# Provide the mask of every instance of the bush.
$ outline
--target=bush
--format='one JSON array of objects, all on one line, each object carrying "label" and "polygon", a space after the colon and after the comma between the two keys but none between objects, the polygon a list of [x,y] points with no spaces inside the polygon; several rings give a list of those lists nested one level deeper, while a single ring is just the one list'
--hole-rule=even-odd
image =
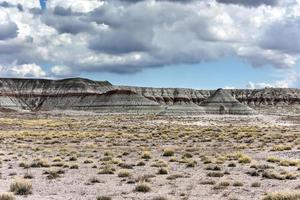
[{"label": "bush", "polygon": [[163,197],[155,197],[151,200],[169,200],[167,198]]},{"label": "bush", "polygon": [[240,187],[244,185],[242,182],[237,182],[239,181],[235,182],[232,184],[232,185],[236,187]]},{"label": "bush", "polygon": [[300,198],[300,192],[294,192],[290,191],[292,192],[276,193],[271,193],[267,195],[267,196],[262,199],[264,200],[299,200]]},{"label": "bush", "polygon": [[97,200],[112,200],[112,198],[107,196],[101,196],[97,197]]},{"label": "bush", "polygon": [[253,182],[251,185],[251,187],[260,187],[261,185],[261,183],[257,182]]},{"label": "bush", "polygon": [[17,195],[25,195],[32,194],[32,184],[28,181],[24,179],[20,179],[15,181],[10,185],[10,192],[12,192]]},{"label": "bush", "polygon": [[211,172],[207,173],[207,176],[212,177],[223,177],[224,175],[224,173],[222,172]]},{"label": "bush", "polygon": [[163,156],[170,157],[174,155],[175,154],[175,150],[171,148],[166,148],[165,150],[164,148],[163,155]]},{"label": "bush", "polygon": [[0,193],[0,200],[15,200],[16,199],[13,193]]},{"label": "bush", "polygon": [[272,151],[282,151],[291,150],[292,149],[291,146],[287,145],[276,145],[278,146],[274,146],[271,150]]},{"label": "bush", "polygon": [[160,168],[157,173],[157,174],[164,175],[168,174],[168,170],[164,168]]},{"label": "bush", "polygon": [[129,177],[132,175],[126,170],[122,170],[118,173],[118,177],[122,178]]},{"label": "bush", "polygon": [[251,163],[251,158],[247,156],[244,155],[240,157],[238,161],[240,161],[238,162],[244,164]]},{"label": "bush", "polygon": [[145,160],[151,159],[151,156],[150,152],[145,151],[144,153],[143,151],[142,158],[143,159],[147,159]]},{"label": "bush", "polygon": [[99,174],[114,174],[114,172],[115,170],[109,166],[106,166],[97,173]]},{"label": "bush", "polygon": [[141,183],[135,187],[135,191],[138,192],[143,192],[144,193],[152,191],[151,190],[151,189],[148,185],[144,183]]}]

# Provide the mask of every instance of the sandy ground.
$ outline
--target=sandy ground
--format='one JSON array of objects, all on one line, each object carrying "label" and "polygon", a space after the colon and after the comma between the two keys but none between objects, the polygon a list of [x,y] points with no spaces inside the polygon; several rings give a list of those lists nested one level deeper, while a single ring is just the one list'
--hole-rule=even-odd
[{"label": "sandy ground", "polygon": [[[99,196],[107,196],[117,200],[150,200],[160,197],[171,200],[187,199],[192,200],[205,199],[209,200],[220,199],[262,199],[267,193],[272,192],[288,191],[292,192],[300,190],[300,121],[298,116],[219,116],[215,115],[187,116],[121,115],[108,115],[79,112],[70,112],[63,116],[58,112],[50,113],[13,113],[0,115],[0,159],[1,163],[0,186],[0,193],[9,191],[11,183],[27,175],[33,176],[28,180],[32,185],[33,189],[32,194],[26,196],[16,195],[17,199],[36,200],[66,200],[95,200]],[[46,172],[59,170],[65,172],[54,179],[47,178]],[[139,192],[134,189],[140,184],[147,184],[150,188],[149,192]],[[171,156],[164,156],[165,148],[169,148],[175,153]],[[47,166],[33,167],[39,161],[43,161]],[[111,174],[100,174],[104,169],[110,169]],[[129,177],[119,177],[120,172],[125,172]],[[157,173],[161,169],[165,169],[167,174]],[[99,183],[91,183],[91,178],[97,179]],[[252,183],[259,183],[260,187],[253,187]],[[78,169],[71,169],[73,165],[78,165]],[[147,160],[143,155],[150,155]]]}]

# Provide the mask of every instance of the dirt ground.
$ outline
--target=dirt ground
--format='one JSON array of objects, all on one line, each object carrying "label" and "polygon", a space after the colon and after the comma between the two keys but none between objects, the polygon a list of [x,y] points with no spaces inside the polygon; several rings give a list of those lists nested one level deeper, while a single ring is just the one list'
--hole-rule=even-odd
[{"label": "dirt ground", "polygon": [[[114,200],[153,200],[158,199],[181,200],[198,200],[233,199],[248,200],[262,199],[269,192],[300,192],[300,116],[265,116],[261,115],[247,116],[204,115],[200,116],[176,116],[134,115],[107,115],[80,113],[70,113],[66,115],[62,115],[57,112],[51,113],[14,113],[0,114],[0,193],[9,191],[11,183],[22,178],[32,183],[32,194],[26,195],[15,195],[18,200],[95,200],[99,197],[109,197]],[[140,185],[148,187],[149,191],[142,191],[138,189]]]}]

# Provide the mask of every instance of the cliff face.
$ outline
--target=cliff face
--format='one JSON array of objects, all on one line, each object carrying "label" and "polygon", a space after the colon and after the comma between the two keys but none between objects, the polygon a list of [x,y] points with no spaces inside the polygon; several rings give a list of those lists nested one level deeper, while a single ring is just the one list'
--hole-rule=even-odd
[{"label": "cliff face", "polygon": [[[225,90],[230,94],[239,101],[252,107],[267,106],[285,105],[289,105],[300,104],[300,89],[280,88],[266,88],[264,89],[257,89],[253,90],[247,89],[237,89]],[[216,90],[197,90],[189,89],[167,88],[147,88],[124,86],[119,86],[122,88],[129,89],[141,94],[146,97],[162,104],[172,105],[173,104],[195,104],[199,105],[202,101],[206,99],[213,94]]]},{"label": "cliff face", "polygon": [[[159,106],[170,106],[178,108],[189,108],[198,107],[201,103],[215,92],[215,90],[197,90],[191,89],[138,87],[122,86],[114,86],[106,81],[94,81],[80,78],[76,78],[59,80],[37,79],[16,79],[2,78],[0,81],[0,108],[4,109],[25,110],[39,111],[37,110],[68,109],[93,110],[102,109],[103,105],[108,106],[121,106],[126,107],[135,106],[145,106],[153,108]],[[270,112],[282,110],[288,110],[296,113],[300,111],[300,89],[285,89],[268,88],[264,89],[251,90],[247,89],[225,90],[240,102],[257,110],[266,110]]]},{"label": "cliff face", "polygon": [[67,109],[74,104],[83,100],[84,99],[93,98],[98,94],[104,93],[113,89],[113,86],[108,82],[101,82],[93,81],[86,79],[77,78],[71,79],[56,80],[40,79],[10,79],[6,78],[4,79],[0,79],[0,107],[15,109],[34,110],[49,110],[59,108],[63,109]]}]

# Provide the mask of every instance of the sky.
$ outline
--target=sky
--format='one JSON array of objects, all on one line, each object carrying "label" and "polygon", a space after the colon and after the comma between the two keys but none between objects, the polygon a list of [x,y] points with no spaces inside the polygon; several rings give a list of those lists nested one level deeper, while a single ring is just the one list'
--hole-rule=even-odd
[{"label": "sky", "polygon": [[126,85],[160,87],[200,88],[206,89],[223,88],[242,88],[287,87],[300,88],[300,0],[141,0],[12,0],[6,1],[0,0],[0,77],[39,78],[51,78],[56,79],[72,77],[81,77],[97,80],[107,80],[116,85]]}]

